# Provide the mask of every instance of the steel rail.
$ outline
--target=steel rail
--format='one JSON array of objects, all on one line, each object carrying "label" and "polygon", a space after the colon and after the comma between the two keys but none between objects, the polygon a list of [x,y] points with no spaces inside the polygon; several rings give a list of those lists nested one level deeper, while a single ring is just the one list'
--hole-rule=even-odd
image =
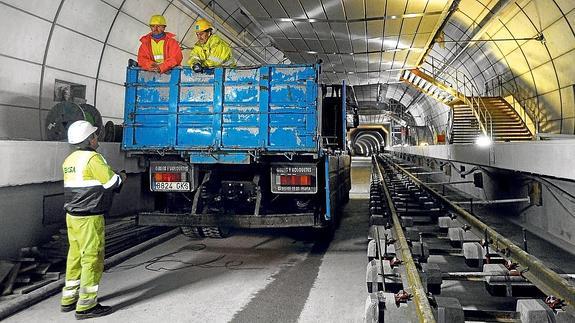
[{"label": "steel rail", "polygon": [[497,232],[461,207],[446,199],[437,192],[426,185],[402,167],[398,165],[388,157],[386,158],[390,165],[404,173],[417,185],[425,189],[432,195],[441,201],[448,208],[462,217],[471,225],[476,228],[481,232],[486,232],[491,241],[489,246],[493,247],[506,258],[523,266],[522,275],[548,295],[552,295],[561,299],[569,306],[565,309],[571,313],[575,313],[575,286],[571,284],[564,278],[560,275],[546,266],[543,262],[534,256],[526,252],[514,243]]},{"label": "steel rail", "polygon": [[392,200],[391,195],[385,183],[385,177],[380,168],[379,162],[375,156],[374,159],[374,167],[381,181],[381,185],[385,193],[387,203],[393,222],[396,234],[397,242],[399,243],[403,262],[405,266],[408,284],[411,290],[416,307],[416,312],[420,322],[432,323],[436,322],[428,299],[416,266],[411,254],[407,241],[403,232],[400,220],[398,216]]}]

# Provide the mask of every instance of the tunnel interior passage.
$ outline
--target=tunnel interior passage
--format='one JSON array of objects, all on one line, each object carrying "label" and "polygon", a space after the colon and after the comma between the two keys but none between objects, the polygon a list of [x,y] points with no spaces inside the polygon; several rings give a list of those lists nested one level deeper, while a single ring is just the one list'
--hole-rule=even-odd
[{"label": "tunnel interior passage", "polygon": [[381,126],[376,127],[362,127],[355,129],[350,134],[351,142],[351,146],[350,144],[352,154],[362,156],[371,156],[378,153],[382,151],[385,146],[387,134],[387,132],[385,128]]}]

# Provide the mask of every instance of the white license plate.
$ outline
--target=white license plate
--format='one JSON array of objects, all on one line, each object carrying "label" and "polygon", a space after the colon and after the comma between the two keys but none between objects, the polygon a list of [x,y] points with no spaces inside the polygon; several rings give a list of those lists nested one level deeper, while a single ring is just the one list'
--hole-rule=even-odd
[{"label": "white license plate", "polygon": [[190,183],[188,182],[155,182],[154,185],[154,191],[190,191]]}]

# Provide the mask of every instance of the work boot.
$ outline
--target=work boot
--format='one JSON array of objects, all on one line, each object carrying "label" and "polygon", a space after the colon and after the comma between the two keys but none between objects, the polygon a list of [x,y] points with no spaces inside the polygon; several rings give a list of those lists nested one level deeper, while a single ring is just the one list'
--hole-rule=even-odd
[{"label": "work boot", "polygon": [[92,308],[89,309],[84,311],[76,311],[75,316],[77,320],[81,320],[91,318],[95,318],[107,315],[111,313],[112,311],[112,307],[110,306],[103,306],[99,304],[98,304]]},{"label": "work boot", "polygon": [[64,313],[73,311],[74,310],[75,310],[77,302],[74,302],[74,303],[67,305],[61,305],[61,312],[65,312]]}]

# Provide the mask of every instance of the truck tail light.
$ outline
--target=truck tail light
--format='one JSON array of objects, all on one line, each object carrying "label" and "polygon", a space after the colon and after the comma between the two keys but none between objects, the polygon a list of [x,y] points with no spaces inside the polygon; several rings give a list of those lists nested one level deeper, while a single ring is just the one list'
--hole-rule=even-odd
[{"label": "truck tail light", "polygon": [[312,184],[312,176],[310,175],[279,175],[279,184],[283,186],[311,186]]},{"label": "truck tail light", "polygon": [[279,164],[272,164],[270,168],[271,176],[271,192],[275,194],[316,194],[318,190],[317,164],[303,163]]},{"label": "truck tail light", "polygon": [[167,172],[161,172],[157,173],[153,173],[155,182],[181,182],[182,178],[186,179],[186,173],[181,173],[175,172],[177,173]]}]

